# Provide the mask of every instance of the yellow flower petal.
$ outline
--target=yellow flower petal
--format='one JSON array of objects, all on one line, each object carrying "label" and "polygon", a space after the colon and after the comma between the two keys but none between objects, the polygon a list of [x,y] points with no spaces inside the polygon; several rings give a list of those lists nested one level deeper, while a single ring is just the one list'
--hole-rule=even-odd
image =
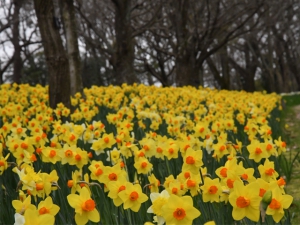
[{"label": "yellow flower petal", "polygon": [[77,225],[85,225],[88,221],[88,219],[87,214],[86,216],[84,212],[82,215],[81,215],[77,213],[75,216],[75,221]]},{"label": "yellow flower petal", "polygon": [[88,212],[88,219],[94,222],[96,222],[96,223],[100,221],[100,216],[99,212],[95,209],[95,210]]}]

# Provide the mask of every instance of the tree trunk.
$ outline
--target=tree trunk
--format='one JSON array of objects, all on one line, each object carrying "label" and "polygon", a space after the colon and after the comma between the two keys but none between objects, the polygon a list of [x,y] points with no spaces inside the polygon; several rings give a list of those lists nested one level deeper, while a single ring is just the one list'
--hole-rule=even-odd
[{"label": "tree trunk", "polygon": [[130,20],[130,14],[131,0],[112,0],[114,4],[115,8],[115,23],[116,41],[115,46],[116,44],[115,50],[116,49],[114,60],[115,79],[113,83],[117,85],[120,85],[125,82],[129,84],[133,84],[133,83],[138,81],[134,71],[134,65],[133,67],[134,57],[134,44],[132,36],[132,30]]},{"label": "tree trunk", "polygon": [[71,95],[75,95],[77,92],[81,92],[83,91],[83,87],[81,75],[81,63],[78,44],[78,38],[76,26],[75,12],[74,9],[73,0],[63,0],[61,1],[62,7],[62,13],[65,31],[67,50],[70,72],[70,81]]},{"label": "tree trunk", "polygon": [[13,82],[20,84],[21,80],[23,63],[22,64],[21,51],[21,47],[19,41],[19,24],[20,24],[19,20],[19,16],[20,10],[22,6],[22,0],[14,0],[13,4],[14,4],[13,22],[12,35],[12,43],[14,47],[13,62]]},{"label": "tree trunk", "polygon": [[222,70],[222,74],[224,86],[223,89],[230,90],[231,90],[230,72],[229,67],[229,59],[227,50],[227,46],[225,45],[220,51],[220,61]]},{"label": "tree trunk", "polygon": [[55,22],[54,9],[53,0],[42,1],[44,0],[34,0],[34,5],[36,13],[38,20],[38,24],[41,36],[45,54],[47,64],[49,72],[49,103],[51,108],[55,108],[57,104],[62,102],[66,107],[70,107],[70,81],[69,64],[66,52],[65,52],[59,32],[59,28]]},{"label": "tree trunk", "polygon": [[177,44],[176,51],[176,84],[179,86],[191,85],[194,86],[199,86],[198,73],[195,64],[195,41],[193,33],[189,28],[188,19],[189,1],[182,0],[184,1],[175,0],[173,1],[175,14],[172,15],[172,21],[175,31]]}]

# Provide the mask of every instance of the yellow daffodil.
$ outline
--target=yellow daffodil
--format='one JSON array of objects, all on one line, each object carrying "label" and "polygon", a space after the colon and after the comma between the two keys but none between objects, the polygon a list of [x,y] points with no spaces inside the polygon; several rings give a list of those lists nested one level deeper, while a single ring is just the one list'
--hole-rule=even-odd
[{"label": "yellow daffodil", "polygon": [[140,157],[135,161],[134,166],[136,169],[138,174],[146,174],[150,171],[153,166],[148,160],[148,159],[144,157]]},{"label": "yellow daffodil", "polygon": [[161,213],[166,222],[166,224],[170,224],[177,225],[186,224],[184,225],[192,224],[193,220],[201,215],[200,211],[194,207],[193,206],[193,201],[191,197],[189,196],[184,196],[180,197],[175,195],[170,195],[166,204],[163,205],[161,209]]},{"label": "yellow daffodil", "polygon": [[51,216],[55,216],[58,212],[60,208],[60,207],[54,204],[53,203],[52,199],[51,197],[47,197],[44,201],[42,201],[38,204],[38,208],[37,208],[39,215],[48,214],[53,215]]},{"label": "yellow daffodil", "polygon": [[156,192],[156,193],[159,192],[160,181],[156,178],[154,174],[151,174],[151,176],[148,176],[149,186],[149,190],[150,188],[151,193]]},{"label": "yellow daffodil", "polygon": [[126,189],[126,183],[128,183],[126,179],[122,178],[124,179],[122,179],[115,181],[110,181],[107,186],[108,190],[109,190],[108,197],[111,197],[109,198],[113,199],[114,205],[118,207],[119,206],[123,203],[122,199],[120,198],[118,194]]},{"label": "yellow daffodil", "polygon": [[186,152],[184,157],[183,160],[182,170],[185,171],[189,171],[195,174],[198,174],[199,172],[200,167],[203,165],[202,158],[202,154],[203,156],[202,150],[200,150],[196,151],[191,148],[188,148]]},{"label": "yellow daffodil", "polygon": [[251,142],[247,147],[247,149],[249,153],[249,159],[253,159],[257,163],[261,161],[261,159],[269,157],[266,151],[266,147],[261,144],[258,140],[255,139],[251,141]]},{"label": "yellow daffodil", "polygon": [[205,177],[204,180],[204,185],[199,188],[202,190],[202,194],[203,202],[218,202],[220,201],[219,198],[222,192],[222,188],[220,182],[218,178],[212,179],[209,177]]},{"label": "yellow daffodil", "polygon": [[151,193],[150,196],[151,202],[152,200],[152,205],[148,208],[147,213],[154,213],[156,216],[156,221],[158,225],[161,225],[165,223],[165,220],[162,214],[162,208],[167,202],[169,197],[170,197],[169,193],[165,190],[164,190],[160,193]]},{"label": "yellow daffodil", "polygon": [[260,174],[262,179],[263,179],[268,182],[275,180],[280,175],[275,171],[274,162],[270,161],[267,159],[266,159],[263,165],[259,165],[258,168]]},{"label": "yellow daffodil", "polygon": [[55,218],[53,215],[49,214],[42,214],[40,215],[37,211],[37,209],[29,209],[25,211],[24,216],[25,220],[25,224],[23,225],[33,225],[31,224],[39,225],[43,225],[47,224],[51,225],[55,223]]},{"label": "yellow daffodil", "polygon": [[31,205],[31,197],[29,194],[24,201],[17,200],[13,200],[12,202],[12,206],[14,207],[16,213],[22,214],[23,215],[26,210],[29,209],[35,209],[35,207],[32,203]]},{"label": "yellow daffodil", "polygon": [[255,222],[258,222],[260,214],[260,210],[259,210],[261,198],[259,195],[259,186],[254,182],[244,186],[242,182],[236,181],[235,180],[233,192],[229,194],[229,201],[230,203],[233,207],[232,215],[235,220],[241,220],[245,217],[246,217]]},{"label": "yellow daffodil", "polygon": [[142,203],[148,200],[148,196],[143,193],[140,185],[138,184],[133,185],[132,183],[126,183],[124,191],[119,192],[118,196],[121,198],[124,203],[123,205],[124,209],[130,209],[135,212],[138,212],[140,208]]},{"label": "yellow daffodil", "polygon": [[270,203],[267,208],[266,213],[268,215],[272,215],[273,218],[276,223],[280,223],[279,222],[283,217],[285,213],[284,210],[285,209],[289,208],[293,200],[293,197],[290,195],[282,194],[280,189],[279,187],[275,187],[277,188],[272,189],[272,199]]},{"label": "yellow daffodil", "polygon": [[70,194],[66,197],[71,207],[75,209],[75,218],[76,224],[81,225],[82,225],[86,224],[89,220],[93,222],[98,223],[100,220],[100,215],[96,208],[96,204],[94,200],[91,198],[89,190],[85,187],[84,186],[81,190],[79,195],[75,194]]}]

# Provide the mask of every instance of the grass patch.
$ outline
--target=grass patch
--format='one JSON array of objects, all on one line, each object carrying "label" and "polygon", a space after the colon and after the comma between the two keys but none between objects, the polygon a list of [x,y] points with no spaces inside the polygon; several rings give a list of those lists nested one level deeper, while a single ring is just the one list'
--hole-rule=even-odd
[{"label": "grass patch", "polygon": [[283,96],[283,107],[281,119],[281,123],[283,132],[283,138],[287,143],[287,151],[284,155],[285,159],[287,159],[283,161],[288,162],[290,170],[289,173],[289,181],[286,186],[286,192],[294,197],[294,201],[289,209],[292,217],[292,224],[300,224],[300,195],[299,191],[300,175],[300,158],[299,156],[300,146],[300,96],[298,93],[297,95]]}]

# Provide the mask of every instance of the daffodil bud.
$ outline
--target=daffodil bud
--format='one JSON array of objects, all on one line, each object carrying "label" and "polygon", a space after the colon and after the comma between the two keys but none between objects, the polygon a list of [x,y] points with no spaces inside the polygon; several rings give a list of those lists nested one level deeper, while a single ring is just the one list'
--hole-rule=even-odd
[{"label": "daffodil bud", "polygon": [[262,202],[266,203],[268,205],[271,203],[272,199],[272,192],[273,191],[269,190],[268,191],[267,190],[263,196],[262,201]]}]

